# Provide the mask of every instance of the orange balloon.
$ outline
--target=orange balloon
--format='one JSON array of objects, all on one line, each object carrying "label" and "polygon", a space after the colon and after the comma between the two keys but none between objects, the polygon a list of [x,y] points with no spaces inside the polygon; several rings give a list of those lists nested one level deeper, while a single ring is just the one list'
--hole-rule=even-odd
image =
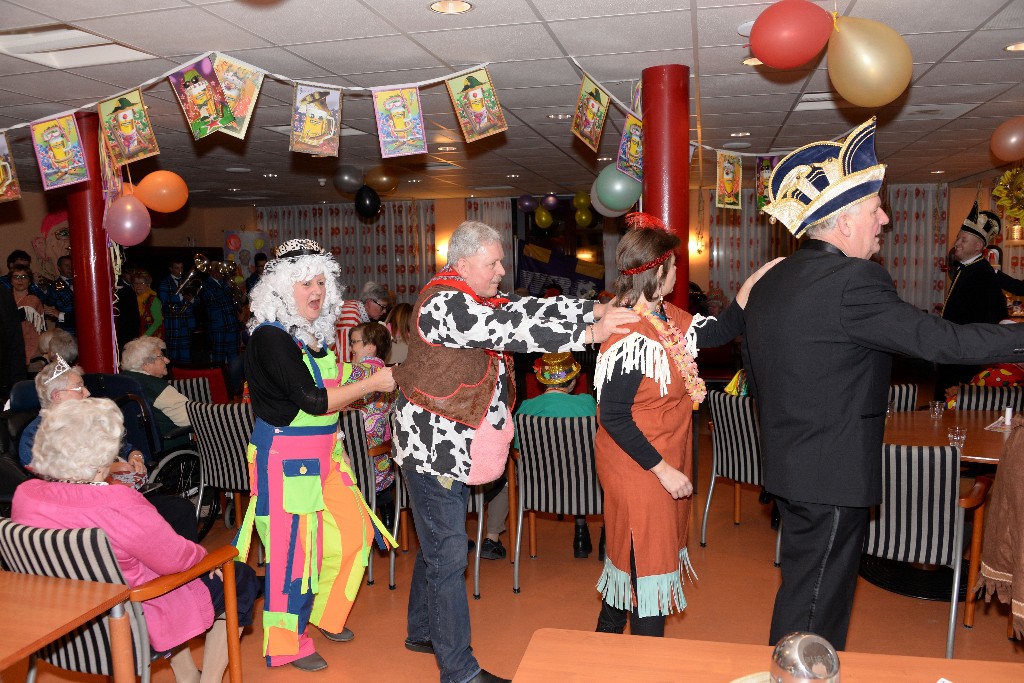
[{"label": "orange balloon", "polygon": [[182,208],[188,199],[188,189],[183,179],[178,175],[169,171],[159,170],[151,173],[144,177],[135,188],[135,197],[142,201],[145,206],[152,210],[164,213],[174,212]]}]

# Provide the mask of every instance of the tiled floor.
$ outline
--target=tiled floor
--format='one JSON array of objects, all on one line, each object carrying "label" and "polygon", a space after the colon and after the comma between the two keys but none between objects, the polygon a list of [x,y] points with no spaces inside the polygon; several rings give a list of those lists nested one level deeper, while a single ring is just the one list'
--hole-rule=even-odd
[{"label": "tiled floor", "polygon": [[[710,468],[710,443],[705,418],[701,428],[699,489],[692,526],[690,551],[699,582],[686,585],[687,611],[668,620],[666,637],[765,644],[779,571],[772,566],[775,536],[769,527],[768,508],[758,504],[756,488],[742,490],[742,525],[732,525],[732,483],[722,482],[717,488],[711,509],[707,548],[699,547],[698,536]],[[600,606],[594,586],[601,569],[595,554],[585,561],[571,557],[572,522],[548,518],[538,521],[539,557],[523,559],[520,595],[511,592],[512,566],[508,561],[483,561],[481,600],[470,599],[474,650],[485,669],[511,678],[534,630],[543,627],[592,630]],[[386,556],[378,555],[376,586],[363,586],[348,624],[357,635],[351,644],[331,643],[315,632],[318,649],[331,665],[323,674],[304,674],[290,668],[267,670],[259,655],[260,633],[245,634],[242,644],[246,682],[295,681],[318,678],[341,683],[351,681],[437,681],[437,668],[432,656],[409,652],[403,648],[408,590],[413,554],[399,554],[396,591],[388,590]],[[938,657],[943,656],[948,603],[927,602],[891,594],[862,580],[858,586],[848,645],[850,650]],[[1006,606],[981,605],[972,631],[957,627],[956,657],[1021,662],[1024,681],[1024,646],[1006,640]],[[43,665],[39,681],[97,680],[58,672]],[[153,679],[155,683],[169,683],[173,678],[166,664],[159,663]],[[207,545],[229,542],[231,534],[218,524]],[[24,665],[4,672],[3,680],[11,682],[24,680]],[[594,520],[591,524],[595,547],[601,522]],[[193,648],[199,658],[201,646],[197,640]]]}]

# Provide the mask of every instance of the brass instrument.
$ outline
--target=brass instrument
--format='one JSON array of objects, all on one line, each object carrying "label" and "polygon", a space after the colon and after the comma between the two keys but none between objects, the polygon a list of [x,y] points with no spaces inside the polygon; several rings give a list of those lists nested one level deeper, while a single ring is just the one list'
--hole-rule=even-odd
[{"label": "brass instrument", "polygon": [[189,295],[194,298],[202,287],[202,280],[198,279],[200,275],[208,272],[211,263],[207,257],[200,253],[194,255],[194,267],[182,282],[174,293],[174,296],[181,296],[183,291],[192,286],[198,281],[198,287]]}]

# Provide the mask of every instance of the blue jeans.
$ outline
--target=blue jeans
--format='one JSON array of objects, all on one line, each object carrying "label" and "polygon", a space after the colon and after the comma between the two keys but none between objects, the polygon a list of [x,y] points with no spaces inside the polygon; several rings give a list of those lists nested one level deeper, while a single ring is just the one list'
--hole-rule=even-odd
[{"label": "blue jeans", "polygon": [[481,668],[470,650],[471,632],[465,578],[468,539],[465,527],[469,488],[456,480],[448,491],[434,475],[416,473],[414,461],[410,457],[402,468],[409,493],[420,549],[417,554],[411,583],[408,613],[408,638],[413,641],[428,641],[432,643],[440,671],[441,683],[464,683],[478,674]]}]

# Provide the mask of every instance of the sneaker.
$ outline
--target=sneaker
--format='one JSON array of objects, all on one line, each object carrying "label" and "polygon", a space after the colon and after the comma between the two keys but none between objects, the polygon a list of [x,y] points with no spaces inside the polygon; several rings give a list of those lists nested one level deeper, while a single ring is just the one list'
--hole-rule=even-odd
[{"label": "sneaker", "polygon": [[327,668],[327,663],[322,656],[315,652],[311,654],[291,662],[292,666],[300,670],[310,672],[320,671]]},{"label": "sneaker", "polygon": [[484,538],[479,554],[481,558],[493,560],[504,559],[507,553],[500,540],[493,540]]}]

